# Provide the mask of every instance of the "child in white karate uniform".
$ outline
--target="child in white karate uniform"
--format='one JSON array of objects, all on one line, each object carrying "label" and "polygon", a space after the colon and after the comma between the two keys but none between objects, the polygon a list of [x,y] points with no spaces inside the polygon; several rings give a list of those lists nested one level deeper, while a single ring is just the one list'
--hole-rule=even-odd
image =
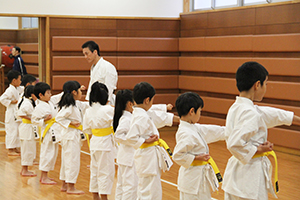
[{"label": "child in white karate uniform", "polygon": [[55,117],[57,113],[58,103],[62,95],[62,93],[52,96],[50,86],[46,83],[40,82],[35,85],[34,90],[34,95],[38,98],[37,105],[33,111],[31,120],[33,124],[38,126],[40,130],[41,138],[40,158],[39,163],[39,170],[41,171],[41,175],[40,182],[43,184],[47,184],[52,185],[57,183],[47,176],[50,170],[54,170],[55,163],[57,158],[58,150],[58,143],[60,140],[60,136],[61,126],[55,122]]},{"label": "child in white karate uniform", "polygon": [[107,195],[111,194],[115,173],[115,169],[114,160],[116,151],[113,136],[112,120],[113,120],[114,109],[111,105],[107,105],[108,101],[108,91],[107,87],[103,83],[95,82],[91,87],[91,91],[89,101],[91,107],[86,110],[83,121],[83,128],[84,132],[88,133],[93,135],[90,141],[90,152],[91,156],[90,173],[90,185],[89,190],[93,195],[93,200],[107,200]]},{"label": "child in white karate uniform", "polygon": [[236,80],[238,89],[240,93],[235,102],[230,108],[227,115],[225,136],[228,150],[231,152],[232,156],[228,161],[224,175],[224,180],[222,188],[225,192],[225,200],[264,200],[268,199],[268,191],[276,197],[272,182],[272,167],[271,163],[267,157],[266,153],[276,154],[272,150],[273,144],[267,140],[267,129],[280,125],[300,124],[300,118],[292,112],[282,110],[270,107],[258,106],[254,105],[252,101],[262,101],[267,88],[268,72],[263,66],[256,62],[246,62],[236,71]]},{"label": "child in white karate uniform", "polygon": [[22,118],[22,122],[19,126],[19,134],[21,145],[21,161],[22,169],[20,174],[23,176],[36,176],[36,174],[30,171],[28,171],[28,166],[32,166],[35,158],[36,158],[36,143],[35,139],[39,137],[38,136],[37,127],[32,125],[31,121],[31,117],[32,113],[33,112],[36,105],[35,104],[35,100],[37,99],[34,94],[34,86],[30,85],[26,87],[24,92],[24,96],[18,106],[18,110],[17,115],[18,117]]},{"label": "child in white karate uniform", "polygon": [[18,129],[19,123],[15,115],[17,110],[17,104],[20,98],[22,93],[23,93],[24,87],[20,87],[21,81],[21,73],[17,71],[13,70],[10,70],[7,74],[7,78],[9,82],[9,86],[1,96],[0,99],[1,104],[2,104],[6,107],[5,118],[5,130],[6,134],[5,137],[5,141],[6,149],[8,149],[8,155],[11,156],[19,156],[20,154],[18,149],[20,146],[20,142]]},{"label": "child in white karate uniform", "polygon": [[[162,190],[160,176],[161,178],[161,170],[165,171],[169,170],[173,163],[165,149],[161,146],[164,142],[159,137],[159,133],[153,121],[147,113],[147,112],[152,106],[155,93],[155,89],[150,84],[145,82],[140,82],[134,88],[133,93],[133,97],[136,104],[133,111],[130,128],[126,136],[128,143],[136,149],[134,159],[137,174],[139,179],[138,188],[138,199],[149,199],[158,200],[162,199]],[[170,116],[168,125],[171,126],[173,116]]]},{"label": "child in white karate uniform", "polygon": [[221,140],[225,140],[225,127],[214,125],[206,125],[198,124],[200,117],[201,111],[204,105],[203,101],[199,95],[190,91],[179,96],[176,101],[176,108],[181,120],[176,135],[176,145],[174,151],[173,160],[181,166],[179,170],[178,179],[178,188],[180,192],[180,200],[211,200],[211,187],[212,191],[218,190],[219,182],[221,182],[221,176],[218,174],[218,180],[216,174],[220,171],[215,171],[210,164],[212,160],[209,154],[209,149],[207,144]]},{"label": "child in white karate uniform", "polygon": [[[118,180],[116,190],[115,200],[127,200],[136,199],[137,197],[138,178],[136,172],[134,162],[134,155],[135,149],[131,146],[130,146],[126,140],[126,136],[128,132],[130,127],[130,123],[132,115],[134,102],[133,97],[132,91],[126,89],[118,91],[116,98],[115,112],[114,114],[113,125],[115,132],[115,141],[119,143],[119,147],[117,155],[118,170],[118,174],[117,176]],[[166,105],[162,104],[163,105],[154,105],[146,112],[153,118],[157,125],[164,127],[165,123],[169,124],[168,120],[172,119],[173,113],[166,113],[167,109],[170,110],[174,107],[170,104]]]},{"label": "child in white karate uniform", "polygon": [[60,174],[60,178],[63,182],[62,186],[61,191],[66,192],[69,194],[84,194],[84,192],[75,188],[75,184],[77,180],[79,174],[80,168],[80,152],[82,144],[81,139],[85,137],[82,131],[82,121],[85,110],[89,107],[88,102],[84,102],[78,101],[81,99],[82,93],[81,89],[85,89],[85,87],[80,85],[77,81],[67,81],[63,86],[63,95],[60,100],[58,104],[60,110],[55,118],[57,123],[59,123],[63,128],[61,134],[62,157]]}]

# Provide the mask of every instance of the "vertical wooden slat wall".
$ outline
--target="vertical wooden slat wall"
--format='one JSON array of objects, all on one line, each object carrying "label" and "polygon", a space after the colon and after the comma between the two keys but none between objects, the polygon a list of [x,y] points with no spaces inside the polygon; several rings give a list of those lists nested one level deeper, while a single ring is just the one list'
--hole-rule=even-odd
[{"label": "vertical wooden slat wall", "polygon": [[81,84],[88,85],[90,65],[84,58],[81,47],[83,43],[89,40],[94,40],[99,44],[101,55],[117,67],[119,77],[117,89],[133,89],[134,85],[141,81],[148,81],[157,89],[156,103],[174,103],[179,93],[178,84],[178,61],[179,53],[178,49],[179,27],[180,22],[179,19],[146,19],[138,18],[134,19],[128,18],[72,18],[50,17],[50,47],[52,87],[54,91],[60,91],[64,82],[68,80],[77,79]]},{"label": "vertical wooden slat wall", "polygon": [[[205,105],[202,114],[201,123],[214,123],[224,125],[227,111],[230,106],[238,94],[235,84],[235,73],[238,67],[243,63],[247,61],[256,61],[264,65],[270,73],[267,92],[263,101],[258,105],[268,105],[293,111],[300,116],[300,3],[290,3],[265,6],[248,7],[238,9],[202,12],[191,14],[181,14],[181,36],[179,40],[179,50],[182,54],[179,58],[179,68],[180,72],[179,81],[179,89],[183,92],[192,90],[198,93],[203,97]],[[275,144],[300,149],[300,126],[293,126],[289,127],[283,126],[282,127],[270,129],[269,134],[269,140]]]}]

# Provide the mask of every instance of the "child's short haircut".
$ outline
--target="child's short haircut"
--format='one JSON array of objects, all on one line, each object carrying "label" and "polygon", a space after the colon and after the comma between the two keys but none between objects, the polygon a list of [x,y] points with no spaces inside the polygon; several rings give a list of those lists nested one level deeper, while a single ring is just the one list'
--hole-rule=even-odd
[{"label": "child's short haircut", "polygon": [[100,103],[102,105],[106,105],[108,100],[108,90],[106,85],[102,83],[98,82],[96,82],[92,85],[89,99],[89,103],[91,107],[92,105],[92,103]]},{"label": "child's short haircut", "polygon": [[17,46],[14,47],[16,51],[18,51],[19,54],[21,54],[21,48]]},{"label": "child's short haircut", "polygon": [[195,114],[199,108],[203,108],[204,107],[204,103],[202,99],[198,94],[191,92],[187,92],[182,94],[177,98],[175,105],[179,116],[179,117],[186,116],[189,112],[191,108],[194,108]]},{"label": "child's short haircut", "polygon": [[94,50],[97,50],[97,53],[100,57],[100,52],[98,44],[93,41],[89,41],[85,42],[82,46],[82,50],[84,48],[90,48],[88,49],[92,52],[94,52]]},{"label": "child's short haircut", "polygon": [[155,94],[155,90],[152,85],[146,82],[141,82],[137,84],[136,84],[133,90],[133,98],[137,105],[138,104],[142,104],[144,100],[145,99],[149,97],[150,99],[148,100],[151,100]]},{"label": "child's short haircut", "polygon": [[21,84],[22,86],[26,86],[27,83],[30,83],[31,84],[37,80],[36,77],[32,76],[34,75],[27,74],[23,76]]},{"label": "child's short haircut", "polygon": [[45,93],[47,90],[51,90],[51,88],[48,84],[43,82],[41,82],[37,83],[34,87],[34,95],[39,99],[40,99],[39,94],[42,93],[40,94],[45,95]]},{"label": "child's short haircut", "polygon": [[254,62],[250,61],[252,62],[247,62],[240,66],[237,71],[236,74],[236,83],[237,87],[240,92],[250,90],[254,84],[259,80],[262,86],[268,75],[268,71],[260,64],[256,62]]},{"label": "child's short haircut", "polygon": [[13,79],[18,79],[19,77],[20,75],[21,77],[21,73],[15,70],[10,70],[7,74],[7,78],[9,82],[10,83],[11,83]]}]

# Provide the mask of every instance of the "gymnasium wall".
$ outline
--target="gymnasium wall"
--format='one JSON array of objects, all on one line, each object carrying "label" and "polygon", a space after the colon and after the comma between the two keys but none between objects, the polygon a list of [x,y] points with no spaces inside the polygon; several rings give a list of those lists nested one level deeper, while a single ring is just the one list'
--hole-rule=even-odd
[{"label": "gymnasium wall", "polygon": [[[20,47],[22,51],[22,55],[21,55],[25,63],[26,67],[28,73],[38,77],[38,29],[33,29],[11,30],[6,30],[2,29],[0,32],[1,37],[0,38],[0,46],[5,45],[9,45],[18,46]],[[11,69],[5,69],[6,72],[10,70]]]},{"label": "gymnasium wall", "polygon": [[[180,92],[190,91],[194,91],[198,93],[203,97],[205,106],[203,110],[200,122],[224,125],[225,123],[226,113],[238,94],[235,84],[235,73],[238,67],[243,63],[247,61],[257,61],[266,67],[270,74],[268,84],[268,88],[265,97],[261,103],[256,103],[259,105],[268,105],[296,112],[294,113],[300,116],[300,3],[292,3],[290,4],[281,4],[266,6],[257,6],[226,10],[199,12],[200,13],[182,14],[181,19],[179,45],[179,50],[181,54],[179,58],[179,86]],[[283,126],[278,128],[274,128],[270,130],[268,139],[277,145],[300,149],[300,126]]]},{"label": "gymnasium wall", "polygon": [[117,89],[132,89],[138,83],[142,81],[146,81],[150,83],[155,87],[157,94],[155,100],[156,103],[174,103],[179,93],[178,80],[178,65],[179,51],[178,52],[179,29],[180,19],[148,19],[104,18],[72,18],[50,17],[50,68],[52,89],[56,92],[61,91],[63,83],[69,80],[76,80],[87,86],[89,82],[90,69],[91,65],[86,61],[82,53],[81,45],[88,40],[93,40],[100,45],[101,56],[115,65],[119,76]]}]

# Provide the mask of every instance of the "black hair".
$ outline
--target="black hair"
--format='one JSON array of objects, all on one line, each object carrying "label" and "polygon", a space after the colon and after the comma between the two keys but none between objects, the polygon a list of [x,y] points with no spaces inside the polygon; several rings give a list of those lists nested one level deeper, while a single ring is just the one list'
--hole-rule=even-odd
[{"label": "black hair", "polygon": [[106,105],[108,100],[108,90],[106,85],[97,81],[91,86],[91,90],[89,98],[89,103],[91,107],[92,105],[92,103],[100,103],[102,105]]},{"label": "black hair", "polygon": [[26,99],[27,98],[31,99],[33,107],[37,106],[36,105],[34,100],[30,98],[33,93],[34,95],[34,86],[32,85],[30,85],[26,87],[24,91],[23,97],[19,104],[18,105],[18,110],[23,102],[25,96]]},{"label": "black hair", "polygon": [[119,120],[123,114],[123,112],[126,108],[127,102],[132,102],[133,104],[133,92],[131,90],[125,89],[126,90],[121,90],[117,92],[116,97],[115,107],[114,111],[113,126],[115,132],[117,128],[119,123]]},{"label": "black hair", "polygon": [[100,56],[100,52],[98,44],[93,41],[89,41],[85,42],[82,46],[82,50],[84,48],[90,48],[88,49],[92,52],[94,52],[94,50],[98,50],[97,51],[98,56]]},{"label": "black hair", "polygon": [[145,99],[149,97],[149,100],[151,100],[155,94],[155,90],[152,85],[146,82],[141,82],[137,84],[136,84],[133,90],[133,95],[134,101],[138,104],[142,104],[144,100]]},{"label": "black hair", "polygon": [[40,82],[36,84],[34,88],[34,95],[39,99],[40,99],[39,94],[45,95],[45,93],[47,90],[51,90],[51,88],[48,84],[43,82]]},{"label": "black hair", "polygon": [[259,80],[262,86],[268,75],[268,71],[260,64],[256,62],[250,61],[252,62],[247,62],[240,66],[237,71],[236,74],[236,83],[237,87],[240,92],[250,90],[254,84]]},{"label": "black hair", "polygon": [[11,83],[13,79],[18,79],[21,74],[19,71],[14,70],[10,70],[7,74],[7,78],[9,82],[10,83]]},{"label": "black hair", "polygon": [[17,46],[13,47],[15,48],[15,50],[19,52],[20,55],[21,53],[21,48]]},{"label": "black hair", "polygon": [[60,102],[59,100],[58,106],[60,109],[65,106],[68,107],[71,105],[75,106],[76,104],[76,100],[75,100],[73,95],[72,92],[75,91],[77,92],[78,90],[81,86],[77,81],[67,81],[63,86],[63,92],[64,92],[62,96]]},{"label": "black hair", "polygon": [[187,92],[182,94],[177,98],[175,105],[179,116],[179,117],[184,116],[186,116],[189,112],[191,108],[194,108],[195,112],[196,113],[199,108],[203,108],[204,107],[204,103],[202,99],[197,93],[191,92]]},{"label": "black hair", "polygon": [[34,75],[27,74],[23,76],[21,84],[22,86],[26,86],[27,83],[31,83],[30,84],[36,81],[37,80],[36,77],[32,76]]}]

